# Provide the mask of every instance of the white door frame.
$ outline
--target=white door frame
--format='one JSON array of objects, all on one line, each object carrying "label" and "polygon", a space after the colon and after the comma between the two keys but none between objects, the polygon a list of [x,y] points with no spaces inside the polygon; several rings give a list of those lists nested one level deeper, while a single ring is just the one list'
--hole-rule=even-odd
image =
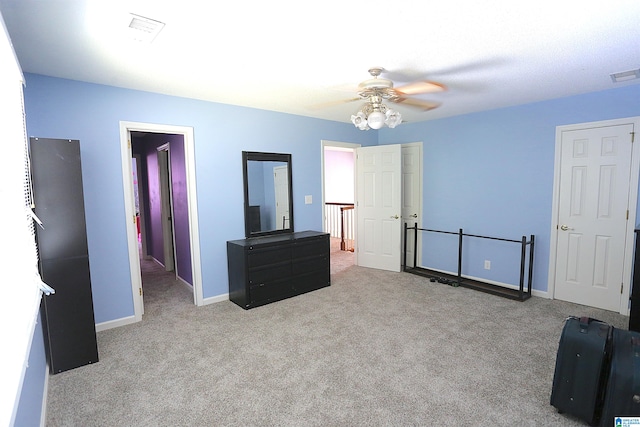
[{"label": "white door frame", "polygon": [[201,261],[200,252],[195,167],[194,133],[192,127],[121,121],[119,122],[120,130],[124,199],[127,239],[128,247],[135,321],[142,321],[143,304],[141,292],[142,288],[140,265],[138,250],[134,200],[131,158],[132,154],[130,140],[130,132],[150,132],[182,135],[184,139],[185,159],[185,166],[187,185],[188,212],[190,233],[189,232],[193,283],[194,299],[195,306],[204,306],[203,299]]},{"label": "white door frame", "polygon": [[172,183],[170,143],[166,143],[156,148],[157,154],[161,207],[161,220],[163,236],[163,250],[165,271],[174,271],[175,277],[178,278],[178,268],[176,260],[175,235],[175,230],[173,206]]},{"label": "white door frame", "polygon": [[[640,128],[640,116],[627,118],[583,123],[556,127],[553,198],[550,241],[548,285],[548,297],[554,299],[555,286],[558,228],[560,186],[561,146],[562,132],[591,128],[622,125],[632,123],[634,127],[634,133]],[[632,152],[628,206],[629,216],[626,236],[622,295],[630,295],[635,237],[634,233],[638,198],[638,183],[640,171],[640,149],[633,147]],[[625,315],[629,315],[629,298],[621,298],[619,313]]]}]

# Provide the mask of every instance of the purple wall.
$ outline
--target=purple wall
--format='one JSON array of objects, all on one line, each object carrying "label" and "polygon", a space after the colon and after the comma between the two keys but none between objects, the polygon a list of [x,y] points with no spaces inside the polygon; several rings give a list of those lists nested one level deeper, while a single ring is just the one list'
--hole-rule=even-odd
[{"label": "purple wall", "polygon": [[148,254],[164,264],[163,235],[161,217],[161,205],[157,153],[157,147],[169,143],[171,169],[174,228],[177,275],[189,284],[193,284],[192,277],[187,194],[184,146],[184,141],[182,135],[160,134],[147,134],[141,137],[132,137],[132,148],[134,153],[141,154],[142,168],[142,177],[139,178],[144,196],[144,211],[146,220],[145,227]]}]

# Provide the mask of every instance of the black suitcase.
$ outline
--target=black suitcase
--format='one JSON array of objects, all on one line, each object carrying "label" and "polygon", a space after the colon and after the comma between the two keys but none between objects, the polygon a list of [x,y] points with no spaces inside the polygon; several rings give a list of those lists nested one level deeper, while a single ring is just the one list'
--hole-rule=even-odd
[{"label": "black suitcase", "polygon": [[580,318],[570,317],[566,321],[561,334],[557,355],[550,403],[562,413],[570,414],[592,425],[596,425],[600,418],[609,368],[613,327],[603,322],[585,317]]},{"label": "black suitcase", "polygon": [[615,329],[613,333],[611,365],[607,384],[601,422],[602,427],[615,426],[615,418],[620,417],[631,417],[640,418],[640,333],[626,330]]}]

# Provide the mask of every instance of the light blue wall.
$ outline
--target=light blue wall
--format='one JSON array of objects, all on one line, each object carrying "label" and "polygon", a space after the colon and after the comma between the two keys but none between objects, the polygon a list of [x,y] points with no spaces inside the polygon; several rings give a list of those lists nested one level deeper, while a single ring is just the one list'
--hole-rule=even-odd
[{"label": "light blue wall", "polygon": [[[133,121],[194,127],[204,293],[205,297],[227,293],[226,241],[244,237],[241,150],[291,153],[296,230],[322,229],[322,207],[317,203],[304,205],[304,195],[312,195],[315,201],[321,200],[321,139],[372,145],[424,141],[424,227],[457,231],[462,226],[467,232],[512,238],[535,233],[537,240],[534,287],[546,291],[551,221],[555,126],[640,115],[640,85],[515,107],[414,124],[404,124],[394,129],[362,132],[351,125],[270,112],[27,74],[25,101],[29,136],[80,139],[89,249],[96,322],[105,322],[133,315],[125,226],[119,134],[119,121]],[[37,325],[17,417],[29,425],[39,419],[43,392],[45,359],[41,328]],[[478,256],[465,266],[468,274],[478,273],[480,260],[492,258],[492,280],[512,282],[512,251],[499,246],[469,248]],[[455,242],[437,241],[425,261],[455,271]]]},{"label": "light blue wall", "polygon": [[[357,130],[351,125],[291,115],[28,74],[25,98],[29,136],[72,138],[81,140],[89,248],[96,320],[99,323],[131,316],[133,312],[126,243],[119,133],[119,121],[133,121],[194,127],[197,184],[200,224],[204,298],[227,293],[227,279],[225,241],[244,236],[241,151],[285,152],[293,154],[294,207],[296,230],[322,229],[322,210],[319,203],[304,205],[305,194],[321,201],[321,139],[372,145],[424,141],[424,227],[457,231],[517,239],[533,233],[536,237],[534,288],[546,292],[550,236],[554,155],[556,126],[640,115],[640,86],[636,85],[588,94],[496,110],[366,132]],[[507,283],[517,283],[517,249],[469,243],[465,256],[465,273]],[[455,242],[433,238],[433,252],[426,243],[424,265],[455,271]],[[491,271],[481,269],[484,258],[492,261]]]},{"label": "light blue wall", "polygon": [[[32,136],[77,139],[81,141],[88,241],[96,323],[100,323],[132,316],[133,310],[125,225],[119,127],[119,121],[128,121],[187,126],[194,128],[197,190],[203,287],[204,298],[228,294],[226,241],[244,237],[242,150],[292,153],[295,230],[322,229],[321,186],[321,139],[376,145],[377,137],[374,132],[361,132],[349,124],[150,93],[30,74],[26,74],[25,103],[28,135]],[[304,204],[304,195],[312,195],[315,202],[309,206]]]},{"label": "light blue wall", "polygon": [[[443,119],[411,124],[404,124],[394,129],[385,128],[379,131],[379,144],[387,144],[424,141],[424,185],[423,228],[456,231],[461,228],[468,233],[515,239],[532,234],[536,237],[534,272],[534,289],[547,291],[552,207],[556,126],[636,116],[640,116],[640,84],[605,91]],[[463,257],[465,261],[463,274],[506,283],[518,283],[519,247],[508,248],[503,244],[483,244],[470,243]],[[453,271],[457,270],[457,237],[446,238],[428,233],[431,243],[426,242],[422,265]],[[491,271],[483,270],[484,259],[492,260]]]}]

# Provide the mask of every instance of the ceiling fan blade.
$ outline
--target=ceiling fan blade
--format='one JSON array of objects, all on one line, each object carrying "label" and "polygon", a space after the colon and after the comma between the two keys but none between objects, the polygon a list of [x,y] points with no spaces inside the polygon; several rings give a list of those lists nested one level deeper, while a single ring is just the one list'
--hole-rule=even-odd
[{"label": "ceiling fan blade", "polygon": [[440,83],[435,82],[426,80],[422,80],[411,83],[395,88],[395,91],[407,95],[411,95],[429,93],[439,92],[447,90],[446,86]]},{"label": "ceiling fan blade", "polygon": [[360,101],[364,100],[360,97],[355,97],[355,98],[336,100],[320,103],[309,106],[309,108],[314,109],[320,109],[327,108],[352,102],[356,101]]},{"label": "ceiling fan blade", "polygon": [[476,73],[496,68],[496,67],[504,65],[505,61],[503,58],[495,57],[486,58],[479,60],[468,62],[441,68],[432,69],[429,73],[430,76],[438,76],[445,75],[447,76],[468,73]]},{"label": "ceiling fan blade", "polygon": [[405,98],[403,97],[393,102],[410,107],[417,108],[426,111],[439,107],[442,103],[437,102],[421,100],[412,98]]}]

